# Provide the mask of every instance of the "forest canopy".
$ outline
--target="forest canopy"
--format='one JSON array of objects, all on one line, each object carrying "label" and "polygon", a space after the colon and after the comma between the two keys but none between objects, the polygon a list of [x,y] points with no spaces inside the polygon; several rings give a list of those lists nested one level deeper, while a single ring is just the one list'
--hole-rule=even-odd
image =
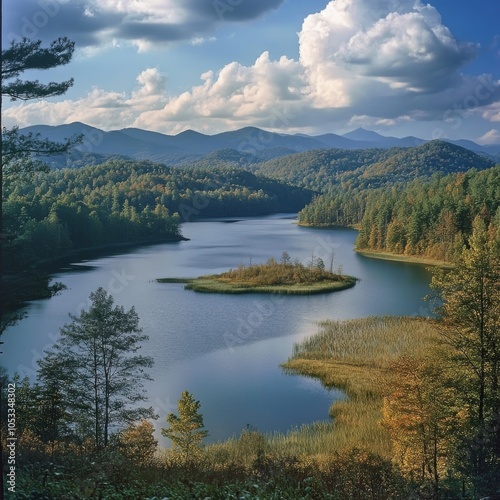
[{"label": "forest canopy", "polygon": [[3,224],[10,238],[6,245],[5,270],[10,273],[17,272],[41,260],[65,254],[71,250],[121,243],[176,240],[180,238],[180,224],[200,217],[259,215],[281,211],[297,211],[309,201],[313,194],[301,188],[290,187],[280,182],[257,177],[251,173],[233,168],[217,169],[176,169],[153,163],[116,159],[97,166],[89,166],[78,169],[63,169],[35,175],[32,181],[6,180],[4,187]]}]

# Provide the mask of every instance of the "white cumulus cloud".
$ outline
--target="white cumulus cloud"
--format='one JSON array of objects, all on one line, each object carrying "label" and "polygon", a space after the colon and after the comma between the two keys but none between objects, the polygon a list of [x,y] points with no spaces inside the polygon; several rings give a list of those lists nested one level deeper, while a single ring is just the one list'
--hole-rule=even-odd
[{"label": "white cumulus cloud", "polygon": [[422,93],[437,93],[458,82],[457,70],[474,55],[475,46],[457,42],[448,29],[442,25],[440,16],[434,7],[410,0],[333,0],[323,11],[306,17],[299,35],[300,47],[300,61],[307,73],[310,83],[310,91],[318,107],[329,106],[333,107],[352,106],[363,104],[375,97],[385,96],[389,97],[410,96]]},{"label": "white cumulus cloud", "polygon": [[[266,50],[252,64],[247,66],[235,61],[201,75],[201,83],[177,95],[168,95],[165,78],[153,67],[138,75],[139,89],[130,95],[96,89],[82,99],[73,101],[29,103],[5,110],[6,117],[22,125],[37,123],[82,121],[101,128],[133,126],[170,133],[192,128],[202,131],[215,132],[251,125],[272,129],[304,130],[325,129],[332,123],[372,123],[379,126],[393,126],[404,121],[463,120],[472,112],[490,121],[499,121],[500,83],[488,75],[474,76],[461,74],[461,67],[475,55],[476,45],[456,40],[435,8],[418,0],[331,0],[322,11],[307,16],[298,35],[299,61],[284,56],[274,61]],[[182,26],[191,13],[190,24],[215,15],[206,10],[201,1],[191,0],[168,9],[172,2],[136,0],[108,1],[99,4],[93,3],[92,12],[102,9],[112,11],[115,15],[140,16],[140,24],[154,22],[171,23],[171,27]],[[238,11],[240,15],[249,17],[262,11],[264,3],[259,2],[259,8]],[[139,37],[145,44],[154,43],[154,29],[147,39]],[[285,114],[287,119],[275,119]]]},{"label": "white cumulus cloud", "polygon": [[491,129],[486,133],[479,138],[477,140],[478,143],[484,145],[493,145],[500,144],[500,130],[496,129]]}]

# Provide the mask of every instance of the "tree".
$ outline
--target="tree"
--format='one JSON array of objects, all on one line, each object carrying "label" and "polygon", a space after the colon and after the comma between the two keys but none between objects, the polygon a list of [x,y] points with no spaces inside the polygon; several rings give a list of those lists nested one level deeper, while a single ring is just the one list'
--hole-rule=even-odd
[{"label": "tree", "polygon": [[500,250],[498,239],[490,236],[482,219],[478,216],[473,222],[473,233],[469,240],[469,248],[465,250],[453,269],[447,272],[435,270],[431,284],[442,304],[437,308],[443,319],[443,333],[447,342],[456,350],[455,365],[459,375],[460,392],[465,406],[468,410],[468,420],[465,434],[469,441],[463,445],[468,457],[467,463],[472,465],[472,474],[481,481],[500,473],[500,306]]},{"label": "tree", "polygon": [[287,251],[283,251],[280,261],[282,264],[286,266],[291,264],[291,258],[288,252]]},{"label": "tree", "polygon": [[[6,96],[13,100],[27,100],[57,96],[65,93],[73,84],[73,79],[60,82],[41,83],[37,80],[20,80],[20,75],[29,70],[45,70],[68,64],[72,58],[75,43],[66,38],[60,38],[52,42],[48,48],[41,47],[41,41],[31,41],[24,37],[20,42],[12,41],[9,48],[2,50],[1,81],[1,87],[2,97]],[[47,166],[33,156],[43,156],[67,152],[72,147],[81,141],[81,136],[68,139],[63,143],[57,143],[40,138],[40,134],[21,134],[17,126],[9,130],[5,126],[2,130],[2,163],[0,171],[0,271],[3,280],[5,272],[3,263],[4,253],[7,249],[9,234],[4,234],[3,225],[3,207],[4,181],[22,176],[32,176],[34,172],[47,170]],[[25,315],[17,313],[6,306],[6,294],[2,291],[1,296],[2,315],[0,335],[9,326],[16,324]],[[30,285],[31,289],[37,286],[33,283],[40,278],[35,277]],[[2,282],[2,290],[7,287]]]},{"label": "tree", "polygon": [[[41,83],[37,80],[22,80],[18,77],[26,71],[35,70],[45,70],[68,64],[73,56],[74,48],[74,43],[67,38],[60,38],[52,42],[48,48],[41,47],[41,41],[32,41],[24,37],[20,42],[12,41],[9,48],[2,51],[1,84],[2,96],[6,96],[13,100],[29,100],[63,95],[73,85],[74,79],[70,79],[62,82]],[[60,143],[40,139],[40,134],[20,134],[18,128],[9,129],[2,128],[2,170],[3,175],[23,172],[28,173],[43,168],[43,164],[32,160],[32,155],[46,155],[63,153],[80,141],[80,137]]]},{"label": "tree", "polygon": [[[138,407],[137,403],[146,400],[142,380],[152,380],[144,370],[153,364],[152,358],[136,354],[140,347],[140,343],[148,339],[139,327],[139,318],[133,306],[128,312],[121,306],[113,306],[114,300],[102,287],[90,295],[91,304],[89,310],[82,310],[79,316],[70,315],[72,322],[61,327],[61,339],[40,363],[40,377],[47,381],[55,376],[60,382],[67,409],[71,416],[72,423],[83,437],[92,436],[96,449],[108,446],[111,429],[122,427],[144,418],[155,418],[153,408]],[[54,366],[59,366],[60,370],[54,370]]]},{"label": "tree", "polygon": [[[68,64],[72,57],[74,50],[74,43],[67,38],[60,38],[52,42],[49,48],[41,48],[41,41],[31,41],[24,37],[20,42],[12,41],[9,48],[2,51],[1,85],[2,95],[8,96],[13,100],[27,100],[46,97],[57,96],[65,93],[73,84],[73,79],[57,83],[53,82],[46,84],[41,83],[37,80],[22,81],[19,76],[27,70],[44,70]],[[16,78],[14,82],[9,82],[12,78]]]},{"label": "tree", "polygon": [[447,382],[448,376],[441,362],[435,361],[447,354],[440,352],[436,359],[426,359],[408,356],[403,356],[392,364],[384,392],[383,409],[383,423],[390,433],[395,458],[402,472],[422,486],[430,486],[433,492],[433,498],[440,498],[441,483],[447,472],[447,462],[451,448],[453,431],[456,427],[458,411],[454,404],[456,400],[454,390]]},{"label": "tree", "polygon": [[36,134],[31,133],[25,134],[20,133],[18,126],[11,129],[2,128],[2,174],[7,179],[31,178],[35,172],[49,172],[47,164],[35,157],[40,156],[45,156],[66,153],[69,149],[77,144],[81,141],[81,137],[77,137],[67,140],[63,143],[58,143],[45,139],[41,139],[40,133]]},{"label": "tree", "polygon": [[40,362],[41,368],[38,372],[38,380],[35,387],[36,395],[36,402],[37,414],[35,419],[35,423],[37,430],[37,435],[42,442],[51,444],[53,449],[56,443],[71,435],[71,420],[66,407],[66,403],[60,380],[60,376],[63,369],[54,353],[50,353]]},{"label": "tree", "polygon": [[318,258],[316,261],[316,268],[321,271],[324,271],[325,269],[325,264],[323,260],[324,259]]},{"label": "tree", "polygon": [[152,423],[147,420],[142,420],[141,422],[131,425],[118,434],[117,438],[119,447],[125,456],[131,460],[142,466],[151,465],[154,461],[158,443],[154,437],[154,427]]},{"label": "tree", "polygon": [[199,452],[203,439],[209,435],[207,430],[204,430],[203,416],[199,412],[201,404],[187,391],[184,391],[181,396],[178,402],[178,416],[173,413],[169,413],[166,419],[170,426],[169,428],[161,430],[162,434],[173,442],[175,449],[183,455],[184,463],[189,463]]}]

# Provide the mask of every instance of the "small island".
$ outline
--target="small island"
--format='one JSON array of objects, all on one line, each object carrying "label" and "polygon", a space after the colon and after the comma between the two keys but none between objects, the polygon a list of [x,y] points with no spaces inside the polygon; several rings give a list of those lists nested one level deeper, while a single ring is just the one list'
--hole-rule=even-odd
[{"label": "small island", "polygon": [[184,288],[203,293],[222,293],[231,294],[254,293],[264,293],[294,295],[306,295],[332,292],[346,289],[355,285],[357,279],[353,277],[344,275],[340,269],[335,272],[325,269],[325,265],[322,259],[313,257],[307,266],[297,260],[293,263],[287,252],[283,252],[280,262],[273,258],[269,259],[265,264],[251,264],[247,266],[241,264],[235,269],[231,269],[223,274],[202,276],[197,278],[166,278],[156,279],[160,283],[186,283]]}]

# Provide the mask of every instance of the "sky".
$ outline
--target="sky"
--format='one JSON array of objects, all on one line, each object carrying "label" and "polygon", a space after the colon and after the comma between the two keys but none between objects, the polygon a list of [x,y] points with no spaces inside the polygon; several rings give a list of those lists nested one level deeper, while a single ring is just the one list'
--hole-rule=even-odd
[{"label": "sky", "polygon": [[3,0],[2,47],[23,37],[42,40],[46,44],[65,35],[77,44],[73,59],[67,66],[22,75],[45,82],[75,78],[74,86],[62,97],[20,103],[2,99],[2,121],[4,126],[53,125],[80,122],[105,130],[135,127],[173,135],[188,129],[210,134],[252,126],[283,133],[342,134],[359,127],[398,137],[412,135],[426,139],[469,139],[485,145],[500,142],[500,0],[463,1],[435,0],[429,3],[415,0],[180,0]]}]

